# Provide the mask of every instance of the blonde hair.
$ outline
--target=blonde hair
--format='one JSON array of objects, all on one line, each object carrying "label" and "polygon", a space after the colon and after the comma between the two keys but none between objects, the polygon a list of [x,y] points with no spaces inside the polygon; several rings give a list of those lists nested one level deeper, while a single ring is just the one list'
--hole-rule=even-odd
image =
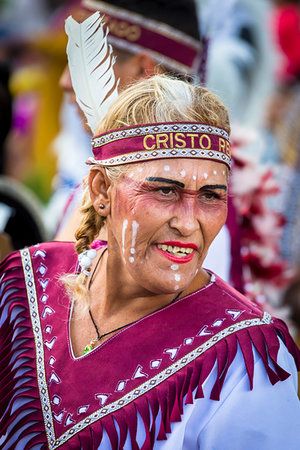
[{"label": "blonde hair", "polygon": [[[123,91],[109,109],[106,115],[99,123],[96,135],[121,127],[149,123],[183,121],[205,123],[224,128],[230,134],[230,125],[228,111],[217,96],[209,92],[206,88],[164,75],[156,75],[132,85]],[[100,216],[94,208],[89,195],[86,179],[84,185],[84,197],[81,211],[82,215],[82,221],[75,234],[76,241],[75,249],[78,254],[90,248],[90,244],[94,241],[104,223],[104,218]],[[70,294],[79,305],[82,312],[86,312],[89,306],[88,277],[81,272],[78,276],[68,275],[62,278]],[[109,182],[114,183],[128,170],[128,165],[104,168]]]}]

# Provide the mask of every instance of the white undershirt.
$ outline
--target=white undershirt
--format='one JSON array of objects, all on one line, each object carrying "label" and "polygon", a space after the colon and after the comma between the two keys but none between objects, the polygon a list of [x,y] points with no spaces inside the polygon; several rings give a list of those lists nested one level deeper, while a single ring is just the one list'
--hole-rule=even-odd
[{"label": "white undershirt", "polygon": [[[249,390],[249,382],[240,348],[229,370],[222,390],[220,401],[209,400],[209,396],[216,377],[217,369],[216,364],[203,387],[205,398],[195,400],[193,404],[184,406],[184,412],[181,422],[171,423],[172,432],[165,441],[155,441],[154,450],[192,450],[201,448],[201,450],[300,450],[300,404],[297,394],[297,374],[295,364],[292,357],[281,342],[278,358],[278,364],[291,374],[289,378],[272,386],[268,378],[262,361],[254,348],[254,359],[255,363],[254,376],[254,387],[252,391]],[[145,437],[144,425],[140,416],[138,416],[137,442],[141,448]],[[110,441],[105,431],[99,449],[104,450],[111,449]],[[124,449],[131,450],[130,438],[128,434]],[[160,417],[158,414],[156,428],[158,434]]]}]

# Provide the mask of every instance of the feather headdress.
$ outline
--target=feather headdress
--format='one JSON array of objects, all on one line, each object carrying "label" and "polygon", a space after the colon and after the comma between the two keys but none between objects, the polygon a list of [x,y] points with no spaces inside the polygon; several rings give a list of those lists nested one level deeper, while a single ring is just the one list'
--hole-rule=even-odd
[{"label": "feather headdress", "polygon": [[97,126],[100,120],[106,113],[110,105],[118,97],[118,81],[116,81],[113,68],[115,58],[112,54],[112,49],[107,40],[108,29],[104,31],[102,19],[98,11],[81,23],[77,23],[71,16],[67,18],[65,25],[65,29],[68,36],[67,52],[71,79],[77,102],[87,119],[87,122],[93,134],[95,134]]}]

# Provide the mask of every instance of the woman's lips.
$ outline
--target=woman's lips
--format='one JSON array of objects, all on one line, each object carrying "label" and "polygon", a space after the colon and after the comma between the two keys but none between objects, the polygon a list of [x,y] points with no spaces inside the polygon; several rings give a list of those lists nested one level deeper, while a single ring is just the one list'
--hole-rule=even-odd
[{"label": "woman's lips", "polygon": [[194,252],[198,247],[194,244],[188,244],[179,242],[169,241],[168,242],[164,242],[156,245],[157,250],[165,257],[171,261],[177,263],[182,264],[190,262],[193,258]]}]

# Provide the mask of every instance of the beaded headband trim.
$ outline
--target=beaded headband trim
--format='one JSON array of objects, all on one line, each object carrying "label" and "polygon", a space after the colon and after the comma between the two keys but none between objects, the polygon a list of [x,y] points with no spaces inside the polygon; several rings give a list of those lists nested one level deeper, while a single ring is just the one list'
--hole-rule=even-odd
[{"label": "beaded headband trim", "polygon": [[82,7],[90,11],[100,11],[104,15],[104,20],[108,25],[109,29],[108,40],[111,44],[117,48],[130,51],[135,54],[145,50],[157,61],[162,64],[167,68],[182,73],[194,74],[198,72],[201,59],[202,47],[202,43],[186,34],[163,23],[150,19],[146,18],[141,15],[106,3],[106,2],[90,0],[82,0]]},{"label": "beaded headband trim", "polygon": [[231,159],[229,135],[224,129],[207,124],[179,122],[179,123],[169,122],[164,123],[148,124],[126,127],[115,130],[96,136],[92,139],[92,143],[94,158],[90,157],[87,162],[89,164],[96,164],[104,166],[112,166],[138,162],[143,162],[149,160],[171,158],[192,158],[209,159],[226,164],[230,168]]}]

